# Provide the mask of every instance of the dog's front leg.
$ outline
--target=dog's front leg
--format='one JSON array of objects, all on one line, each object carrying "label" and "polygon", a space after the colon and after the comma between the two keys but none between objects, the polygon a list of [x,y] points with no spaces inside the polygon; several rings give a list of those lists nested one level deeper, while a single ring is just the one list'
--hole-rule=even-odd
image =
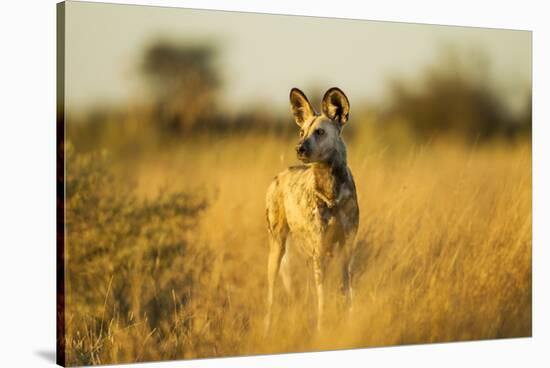
[{"label": "dog's front leg", "polygon": [[275,285],[280,266],[281,261],[285,251],[285,246],[284,239],[278,239],[273,237],[270,242],[270,250],[268,258],[267,274],[268,282],[267,309],[267,313],[266,313],[264,330],[266,335],[269,331],[271,326],[272,318],[272,314],[274,290]]},{"label": "dog's front leg", "polygon": [[316,284],[317,302],[318,311],[317,316],[317,331],[320,332],[323,326],[324,322],[324,298],[323,287],[324,271],[322,262],[320,254],[316,254],[313,258],[313,268],[315,284]]}]

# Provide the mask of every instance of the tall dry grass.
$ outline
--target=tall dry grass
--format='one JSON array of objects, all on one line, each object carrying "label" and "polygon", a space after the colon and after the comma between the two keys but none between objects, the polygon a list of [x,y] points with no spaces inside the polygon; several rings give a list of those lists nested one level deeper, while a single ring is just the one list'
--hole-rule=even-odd
[{"label": "tall dry grass", "polygon": [[[526,336],[531,335],[531,151],[528,143],[506,144],[497,142],[473,147],[446,139],[421,145],[407,143],[390,145],[364,128],[347,135],[349,163],[356,180],[361,212],[357,254],[354,309],[349,316],[332,306],[327,312],[330,322],[323,333],[314,333],[315,297],[306,263],[297,255],[292,265],[295,288],[291,296],[277,290],[274,327],[269,336],[263,336],[263,318],[265,309],[267,244],[264,201],[265,190],[275,174],[295,161],[292,140],[257,133],[199,137],[183,140],[175,149],[140,156],[121,162],[108,156],[68,155],[67,174],[73,179],[74,195],[68,201],[67,248],[67,363],[71,365],[96,364],[314,350]],[[339,298],[334,287],[328,299]]]}]

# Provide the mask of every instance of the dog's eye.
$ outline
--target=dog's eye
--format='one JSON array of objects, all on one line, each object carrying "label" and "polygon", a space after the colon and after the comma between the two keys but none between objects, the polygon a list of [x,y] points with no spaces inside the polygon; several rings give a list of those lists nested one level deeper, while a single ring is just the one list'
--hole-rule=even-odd
[{"label": "dog's eye", "polygon": [[322,129],[317,129],[316,132],[317,135],[321,136],[325,134],[325,131]]},{"label": "dog's eye", "polygon": [[304,135],[304,130],[300,130],[299,135],[301,137],[305,136]]}]

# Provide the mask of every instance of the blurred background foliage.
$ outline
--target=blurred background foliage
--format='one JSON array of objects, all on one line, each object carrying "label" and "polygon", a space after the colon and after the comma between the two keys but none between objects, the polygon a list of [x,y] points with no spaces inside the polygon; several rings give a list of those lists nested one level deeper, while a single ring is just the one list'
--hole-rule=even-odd
[{"label": "blurred background foliage", "polygon": [[[479,50],[465,60],[461,59],[459,51],[450,47],[441,52],[440,60],[421,71],[417,83],[412,83],[401,80],[392,80],[390,86],[389,108],[385,113],[398,120],[420,140],[440,135],[457,135],[467,140],[482,142],[497,137],[514,138],[518,137],[529,138],[531,130],[531,94],[525,94],[523,98],[527,103],[522,111],[512,111],[506,103],[491,79],[491,67],[489,59]],[[518,90],[518,94],[524,93]]]},{"label": "blurred background foliage", "polygon": [[[114,108],[97,106],[81,114],[67,115],[71,124],[68,137],[79,150],[89,150],[101,147],[131,155],[139,151],[153,147],[166,147],[182,138],[200,134],[233,134],[237,132],[258,132],[287,135],[295,132],[287,111],[273,111],[266,107],[253,105],[236,113],[225,111],[219,102],[223,78],[216,59],[219,51],[215,44],[188,44],[165,40],[161,40],[150,44],[143,52],[138,68],[146,87],[145,99]],[[490,61],[481,49],[467,53],[462,50],[448,46],[442,49],[439,57],[410,79],[395,77],[388,80],[385,97],[382,102],[353,101],[353,118],[356,122],[350,126],[351,131],[365,125],[375,134],[386,139],[386,144],[399,146],[404,136],[409,141],[418,143],[441,137],[448,137],[466,142],[482,143],[497,139],[518,140],[531,140],[531,93],[527,90],[519,88],[515,96],[524,101],[521,111],[512,109],[492,81]],[[323,91],[317,85],[303,90],[310,92],[312,103],[317,106]]]},{"label": "blurred background foliage", "polygon": [[150,96],[154,104],[153,114],[156,118],[160,129],[176,132],[188,131],[201,124],[207,124],[215,118],[216,106],[216,97],[220,83],[219,71],[213,66],[213,60],[216,55],[215,49],[206,45],[194,46],[181,46],[161,41],[149,47],[145,52],[141,69],[150,86]]}]

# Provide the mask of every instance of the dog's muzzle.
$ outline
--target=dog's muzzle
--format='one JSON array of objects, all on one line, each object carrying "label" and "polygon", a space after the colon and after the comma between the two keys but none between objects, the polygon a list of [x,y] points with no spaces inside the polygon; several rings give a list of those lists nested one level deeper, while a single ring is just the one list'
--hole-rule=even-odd
[{"label": "dog's muzzle", "polygon": [[302,160],[305,159],[307,159],[310,154],[310,150],[309,145],[307,140],[302,142],[301,142],[295,147],[298,158]]}]

